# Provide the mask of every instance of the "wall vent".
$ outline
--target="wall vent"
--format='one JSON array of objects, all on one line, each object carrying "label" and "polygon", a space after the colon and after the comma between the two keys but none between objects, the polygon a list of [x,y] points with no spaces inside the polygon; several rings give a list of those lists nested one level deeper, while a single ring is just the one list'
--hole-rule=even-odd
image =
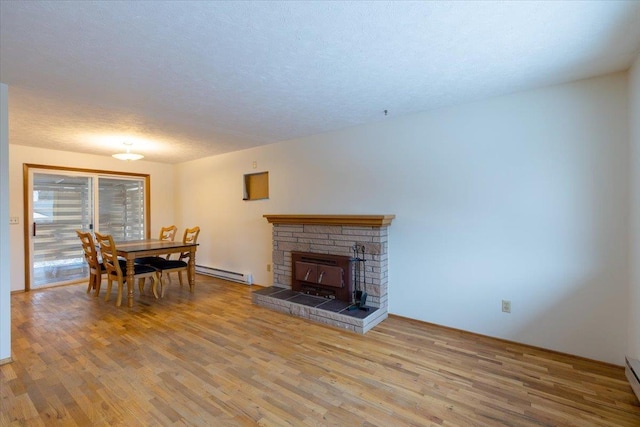
[{"label": "wall vent", "polygon": [[640,401],[640,362],[639,360],[626,357],[625,369],[626,376],[631,386],[639,401]]},{"label": "wall vent", "polygon": [[219,278],[249,285],[252,285],[253,279],[251,274],[247,273],[240,273],[211,267],[196,265],[196,271],[197,273]]}]

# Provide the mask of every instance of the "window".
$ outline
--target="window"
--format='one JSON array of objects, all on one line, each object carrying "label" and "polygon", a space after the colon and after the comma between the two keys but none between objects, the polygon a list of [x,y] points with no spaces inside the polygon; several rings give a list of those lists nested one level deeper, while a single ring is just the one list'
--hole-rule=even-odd
[{"label": "window", "polygon": [[115,240],[139,240],[145,238],[145,203],[144,184],[142,180],[138,179],[106,178],[99,178],[98,192],[99,204],[98,231],[103,234],[112,234]]}]

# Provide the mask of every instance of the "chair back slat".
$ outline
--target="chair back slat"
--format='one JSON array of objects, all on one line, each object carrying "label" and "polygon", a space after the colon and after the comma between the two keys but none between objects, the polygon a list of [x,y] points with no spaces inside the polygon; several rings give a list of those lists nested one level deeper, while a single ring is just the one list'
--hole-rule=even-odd
[{"label": "chair back slat", "polygon": [[177,227],[174,225],[173,225],[166,227],[162,227],[160,231],[159,240],[168,241],[174,241],[177,233]]},{"label": "chair back slat", "polygon": [[112,235],[104,235],[96,232],[95,235],[100,247],[103,264],[109,276],[113,276],[117,280],[122,280],[123,274],[118,261],[116,246],[113,239]]},{"label": "chair back slat", "polygon": [[95,274],[100,272],[100,262],[98,258],[98,254],[96,249],[96,245],[90,232],[83,232],[79,230],[75,230],[81,242],[84,256],[92,273]]},{"label": "chair back slat", "polygon": [[[188,244],[186,243],[191,243],[196,244],[200,231],[199,225],[194,227],[185,229],[183,237],[183,243]],[[190,252],[184,252],[179,255],[179,261],[190,257]]]},{"label": "chair back slat", "polygon": [[[173,242],[177,233],[178,228],[174,225],[170,225],[172,226],[165,227],[161,227],[159,238],[159,240],[164,241],[171,241]],[[164,259],[169,259],[171,258],[171,254],[167,254]]]}]

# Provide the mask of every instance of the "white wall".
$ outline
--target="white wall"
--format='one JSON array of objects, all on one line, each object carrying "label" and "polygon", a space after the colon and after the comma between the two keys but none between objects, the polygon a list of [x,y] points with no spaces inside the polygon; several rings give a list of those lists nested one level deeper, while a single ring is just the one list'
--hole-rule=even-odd
[{"label": "white wall", "polygon": [[628,350],[628,355],[640,359],[640,54],[629,72],[630,88],[629,92],[630,96],[630,113],[629,117],[631,146],[632,153],[631,160],[631,184],[632,188],[631,199],[631,240],[630,263],[631,267],[629,319]]},{"label": "white wall", "polygon": [[10,277],[11,253],[9,243],[9,175],[8,171],[9,167],[8,156],[8,89],[7,85],[0,83],[0,361],[6,360],[11,357],[11,317],[10,294]]},{"label": "white wall", "polygon": [[10,216],[19,218],[20,225],[12,225],[10,229],[12,258],[11,267],[11,290],[23,290],[25,286],[24,261],[24,240],[23,163],[94,169],[149,174],[151,178],[151,236],[155,237],[161,226],[173,223],[174,219],[173,183],[174,175],[172,165],[144,161],[124,162],[111,157],[99,156],[22,146],[12,144],[9,148],[10,196]]},{"label": "white wall", "polygon": [[[176,221],[181,227],[199,224],[202,230],[197,264],[253,273],[257,284],[273,283],[265,265],[271,262],[271,226],[261,216],[266,213],[345,213],[397,214],[390,228],[389,273],[390,313],[610,362],[622,365],[627,342],[629,146],[626,72],[401,118],[389,117],[375,124],[188,162],[176,167]],[[264,170],[270,172],[270,200],[242,202],[242,174]],[[512,300],[512,314],[501,313],[501,299]]]}]

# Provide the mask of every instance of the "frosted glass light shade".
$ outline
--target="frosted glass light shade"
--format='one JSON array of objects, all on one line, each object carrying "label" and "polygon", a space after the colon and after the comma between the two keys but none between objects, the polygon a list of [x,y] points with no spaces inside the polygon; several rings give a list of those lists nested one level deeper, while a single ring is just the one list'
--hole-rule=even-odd
[{"label": "frosted glass light shade", "polygon": [[131,161],[142,159],[144,156],[140,154],[136,154],[128,152],[124,153],[120,153],[114,154],[111,156],[120,160]]}]

